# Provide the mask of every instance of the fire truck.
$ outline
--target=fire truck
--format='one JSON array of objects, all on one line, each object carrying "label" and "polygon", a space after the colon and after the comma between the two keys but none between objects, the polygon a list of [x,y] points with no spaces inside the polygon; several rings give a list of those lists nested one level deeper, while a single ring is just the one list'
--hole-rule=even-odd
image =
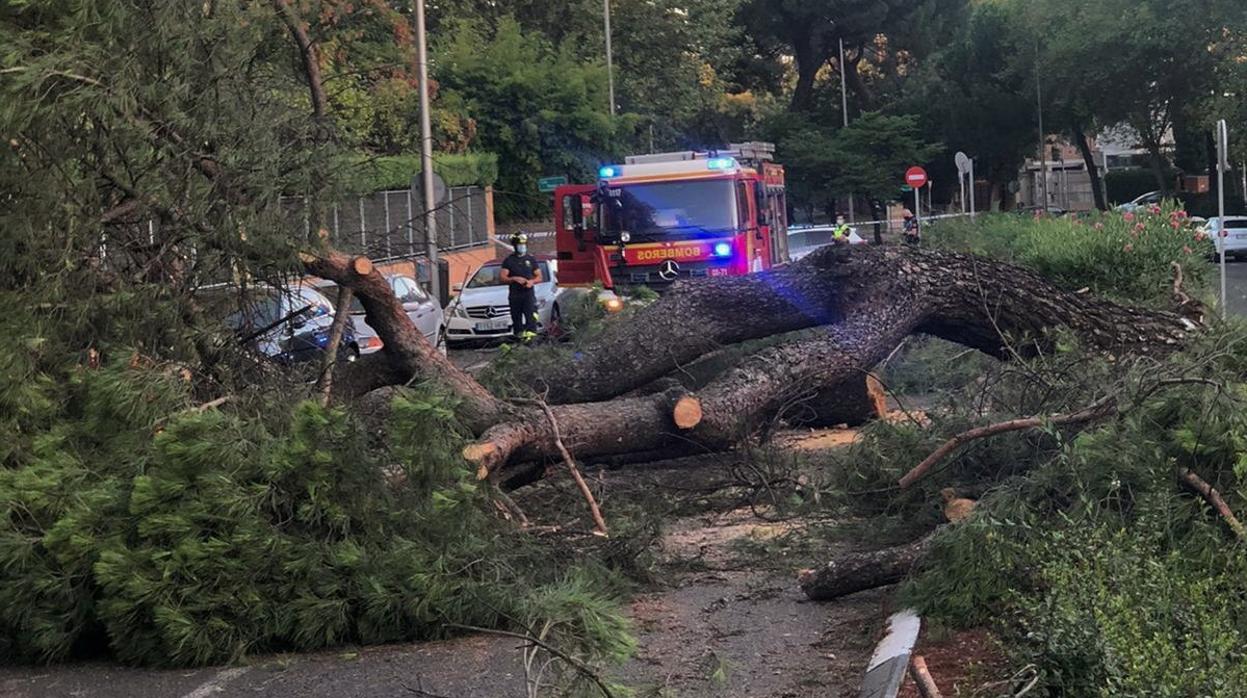
[{"label": "fire truck", "polygon": [[640,285],[661,289],[679,279],[740,275],[771,268],[788,260],[784,168],[773,161],[774,146],[766,143],[743,143],[721,151],[701,152],[694,151],[628,156],[623,164],[601,167],[597,184],[565,185],[554,191],[559,286],[584,287],[596,284],[613,291]]}]

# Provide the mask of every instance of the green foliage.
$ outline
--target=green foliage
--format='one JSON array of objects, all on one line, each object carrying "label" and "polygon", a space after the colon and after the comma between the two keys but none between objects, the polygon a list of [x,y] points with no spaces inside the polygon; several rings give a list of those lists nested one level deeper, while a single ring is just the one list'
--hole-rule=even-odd
[{"label": "green foliage", "polygon": [[437,77],[445,90],[461,95],[468,110],[479,125],[478,146],[497,155],[503,164],[497,181],[504,196],[497,201],[500,215],[539,215],[548,209],[548,199],[537,194],[537,178],[563,174],[575,181],[587,181],[594,176],[601,154],[610,152],[617,124],[607,115],[606,76],[602,65],[578,59],[570,44],[554,45],[538,35],[524,31],[515,19],[504,18],[492,29],[479,22],[462,22],[446,33],[436,45],[440,69]]},{"label": "green foliage", "polygon": [[1208,275],[1207,257],[1211,254],[1211,241],[1192,225],[1183,211],[1154,209],[1125,214],[1114,212],[1091,217],[1034,218],[1009,214],[980,217],[977,221],[957,220],[943,221],[933,226],[926,240],[938,247],[982,254],[1028,267],[1069,290],[1089,289],[1092,293],[1136,304],[1168,304],[1170,299],[1174,261],[1182,265],[1187,292],[1198,296]]},{"label": "green foliage", "polygon": [[[1154,174],[1148,170],[1140,169],[1117,169],[1107,172],[1104,180],[1107,191],[1107,196],[1109,204],[1121,204],[1129,202],[1142,195],[1156,190],[1157,186]],[[1177,175],[1172,170],[1169,175]]]},{"label": "green foliage", "polygon": [[808,205],[823,207],[830,205],[836,197],[852,192],[860,196],[887,199],[899,192],[897,173],[918,162],[925,162],[941,150],[940,146],[926,142],[916,116],[888,116],[878,113],[867,113],[846,128],[830,133],[821,122],[798,115],[788,115],[772,121],[771,127],[776,129],[777,151],[788,169],[793,194]]},{"label": "green foliage", "polygon": [[[422,171],[420,155],[416,154],[407,154],[363,159],[358,158],[347,169],[347,178],[344,187],[354,192],[367,192],[391,189],[408,189],[413,179]],[[451,154],[438,154],[434,156],[434,170],[449,187],[472,186],[492,186],[498,178],[498,159],[494,154],[468,153],[459,155]]]},{"label": "green foliage", "polygon": [[[965,446],[904,497],[892,493],[847,499],[860,512],[900,518],[919,531],[937,522],[938,489],[950,485],[980,501],[972,518],[940,533],[916,576],[902,588],[902,597],[932,621],[957,626],[993,624],[1013,640],[1019,660],[1039,665],[1048,689],[1061,695],[1234,695],[1247,669],[1242,651],[1244,558],[1223,521],[1201,499],[1177,485],[1175,467],[1188,467],[1218,488],[1235,511],[1247,510],[1247,432],[1241,384],[1243,327],[1215,330],[1187,352],[1160,363],[1147,361],[1112,363],[1070,347],[1035,362],[1000,366],[948,399],[946,407],[930,412],[931,425],[875,425],[838,467],[839,487],[877,494],[947,437],[976,425],[1024,415],[1068,412],[1088,404],[1096,393],[1115,391],[1127,411],[1119,418],[1080,433],[1054,428],[1000,435]],[[1196,383],[1156,389],[1157,381],[1176,376],[1198,376],[1228,389]]]},{"label": "green foliage", "polygon": [[[129,663],[184,665],[228,661],[256,651],[437,637],[451,624],[493,627],[551,622],[565,648],[592,662],[614,660],[630,651],[629,636],[600,585],[583,580],[574,582],[537,562],[537,547],[514,540],[491,515],[470,470],[458,456],[464,437],[448,398],[420,389],[395,397],[385,448],[379,449],[347,413],[304,401],[288,411],[268,409],[268,415],[218,410],[179,412],[188,400],[183,383],[163,373],[122,365],[71,373],[67,398],[43,415],[49,421],[39,432],[23,434],[0,473],[0,647],[6,660],[56,660],[100,643]],[[557,609],[553,600],[574,595],[582,605]]]}]

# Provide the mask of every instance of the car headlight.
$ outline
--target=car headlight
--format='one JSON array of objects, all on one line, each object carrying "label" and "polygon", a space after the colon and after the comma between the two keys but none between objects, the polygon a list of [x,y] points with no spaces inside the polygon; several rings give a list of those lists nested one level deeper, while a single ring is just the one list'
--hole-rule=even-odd
[{"label": "car headlight", "polygon": [[453,316],[459,318],[468,318],[466,310],[462,305],[456,305],[453,312]]}]

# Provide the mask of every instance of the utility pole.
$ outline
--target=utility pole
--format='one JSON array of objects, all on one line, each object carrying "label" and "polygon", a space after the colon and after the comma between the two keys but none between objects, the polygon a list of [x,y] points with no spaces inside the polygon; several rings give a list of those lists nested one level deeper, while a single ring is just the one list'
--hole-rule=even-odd
[{"label": "utility pole", "polygon": [[434,195],[430,106],[428,75],[427,43],[424,0],[416,0],[416,24],[418,63],[418,83],[421,118],[421,160],[424,202],[424,221],[426,237],[426,254],[428,259],[430,294],[440,302],[441,298],[438,268],[436,222]]},{"label": "utility pole", "polygon": [[[841,76],[842,106],[843,125],[846,129],[849,125],[849,120],[847,100],[847,79],[843,39],[839,37],[839,68]],[[850,191],[849,198],[849,221],[851,224],[855,223],[855,210],[854,193]]]},{"label": "utility pole", "polygon": [[1218,224],[1216,232],[1218,237],[1216,242],[1220,252],[1219,256],[1221,308],[1222,319],[1226,319],[1228,304],[1226,270],[1226,249],[1228,241],[1228,232],[1225,220],[1225,197],[1224,182],[1225,174],[1228,169],[1229,159],[1228,127],[1226,120],[1222,119],[1217,122],[1217,163],[1218,185]]},{"label": "utility pole", "polygon": [[606,63],[608,75],[608,93],[610,104],[609,114],[614,117],[616,113],[616,105],[613,72],[612,41],[610,0],[604,0],[604,25],[606,56]]},{"label": "utility pole", "polygon": [[1046,146],[1046,139],[1044,131],[1042,103],[1041,75],[1039,57],[1039,49],[1038,42],[1036,42],[1036,54],[1035,69],[1039,139],[1040,174],[1042,178],[1042,194],[1043,198],[1040,210],[1046,212],[1049,204],[1048,180]]}]

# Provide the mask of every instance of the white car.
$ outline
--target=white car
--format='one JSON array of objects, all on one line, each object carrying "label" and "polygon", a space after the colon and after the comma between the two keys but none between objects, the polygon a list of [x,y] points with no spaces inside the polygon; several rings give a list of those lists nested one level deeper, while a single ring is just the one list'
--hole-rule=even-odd
[{"label": "white car", "polygon": [[1162,192],[1158,191],[1152,191],[1141,195],[1129,202],[1117,206],[1116,210],[1124,212],[1132,212],[1138,209],[1153,205],[1159,205],[1163,203],[1164,198]]},{"label": "white car", "polygon": [[[444,325],[443,311],[437,301],[431,296],[411,277],[400,275],[390,275],[386,278],[410,319],[416,327],[432,345],[445,352],[445,343],[441,341],[441,332]],[[350,311],[360,355],[373,353],[381,349],[383,344],[375,330],[365,322],[365,310],[358,296],[352,296]],[[337,298],[337,287],[331,282],[323,282],[316,288],[330,298]]]},{"label": "white car", "polygon": [[1223,219],[1218,217],[1211,217],[1203,229],[1215,243],[1215,251],[1219,256],[1223,246],[1227,257],[1235,257],[1247,254],[1247,216],[1228,216]]},{"label": "white car", "polygon": [[[462,344],[476,340],[502,339],[512,336],[512,325],[508,300],[509,290],[500,277],[501,261],[493,261],[482,265],[459,291],[459,297],[448,306],[446,339],[450,345]],[[561,291],[557,283],[557,262],[553,259],[539,258],[542,282],[534,286],[540,333],[556,332],[562,316],[558,301]]]}]

